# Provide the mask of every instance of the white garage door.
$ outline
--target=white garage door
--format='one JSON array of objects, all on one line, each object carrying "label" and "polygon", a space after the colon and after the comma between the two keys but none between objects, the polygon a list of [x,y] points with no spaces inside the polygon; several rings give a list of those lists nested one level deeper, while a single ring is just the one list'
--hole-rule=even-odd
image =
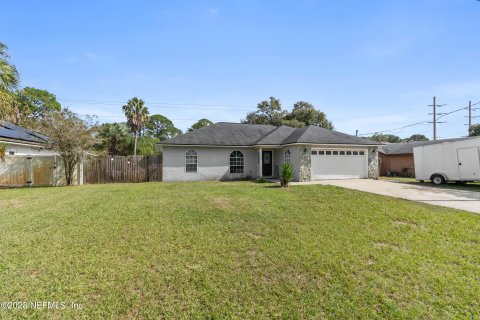
[{"label": "white garage door", "polygon": [[311,164],[312,180],[333,179],[367,178],[367,160],[368,154],[366,149],[347,149],[343,150],[325,149],[312,149]]}]

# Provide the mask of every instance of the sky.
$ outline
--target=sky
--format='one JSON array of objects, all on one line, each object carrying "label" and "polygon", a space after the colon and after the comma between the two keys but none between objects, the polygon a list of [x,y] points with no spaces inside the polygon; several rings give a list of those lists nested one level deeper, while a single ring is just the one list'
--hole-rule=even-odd
[{"label": "sky", "polygon": [[[62,104],[80,114],[96,114],[100,122],[124,121],[121,107],[128,99],[136,96],[143,99],[152,114],[163,114],[172,120],[176,126],[184,131],[201,117],[215,121],[238,122],[261,101],[273,96],[280,99],[285,110],[290,110],[296,101],[307,101],[326,114],[338,131],[353,134],[358,130],[360,135],[383,131],[405,137],[418,132],[432,138],[431,110],[432,98],[436,95],[438,104],[445,104],[438,112],[450,112],[480,101],[480,0],[359,0],[231,1],[88,1],[21,1],[3,0],[0,41],[9,46],[11,61],[20,72],[22,84],[53,92]],[[463,110],[442,117],[437,130],[440,139],[467,135],[467,110]],[[419,122],[423,123],[401,129],[405,126]],[[473,113],[480,117],[480,109]]]}]

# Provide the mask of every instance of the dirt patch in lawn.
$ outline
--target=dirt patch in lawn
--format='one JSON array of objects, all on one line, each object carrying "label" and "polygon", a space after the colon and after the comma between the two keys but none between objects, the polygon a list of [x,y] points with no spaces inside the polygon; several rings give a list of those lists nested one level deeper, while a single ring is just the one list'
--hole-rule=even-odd
[{"label": "dirt patch in lawn", "polygon": [[408,221],[399,220],[395,220],[394,222],[393,220],[394,225],[401,226],[407,226],[414,227],[414,228],[418,227],[418,224],[414,222]]},{"label": "dirt patch in lawn", "polygon": [[394,243],[390,243],[381,241],[376,241],[374,244],[375,247],[380,248],[389,248],[394,250],[398,250],[399,248],[399,246],[398,245]]},{"label": "dirt patch in lawn", "polygon": [[232,206],[229,199],[225,197],[216,197],[218,198],[214,198],[213,201],[216,206],[221,209],[231,209],[232,207]]},{"label": "dirt patch in lawn", "polygon": [[17,208],[21,206],[22,202],[18,200],[14,199],[9,199],[11,200],[0,200],[0,207],[7,208]]}]

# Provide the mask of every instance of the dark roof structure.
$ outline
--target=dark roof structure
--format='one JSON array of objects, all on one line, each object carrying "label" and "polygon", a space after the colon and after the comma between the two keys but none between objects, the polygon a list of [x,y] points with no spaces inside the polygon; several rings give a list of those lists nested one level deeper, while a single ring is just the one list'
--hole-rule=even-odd
[{"label": "dark roof structure", "polygon": [[435,144],[447,142],[453,142],[466,140],[471,139],[476,137],[465,137],[461,138],[444,139],[436,140],[420,141],[416,141],[401,143],[393,143],[385,144],[379,147],[378,152],[386,155],[407,154],[413,154],[413,148],[418,146],[422,146]]},{"label": "dark roof structure", "polygon": [[257,125],[252,124],[232,123],[219,122],[215,124],[205,127],[162,141],[161,145],[196,145],[219,146],[252,146],[259,145],[263,146],[293,144],[297,143],[308,144],[365,145],[380,145],[380,143],[363,138],[357,137],[315,126],[308,126],[300,128],[295,128],[287,126]]},{"label": "dark roof structure", "polygon": [[43,144],[48,141],[48,137],[19,126],[11,124],[7,122],[0,120],[0,140],[14,140],[32,143],[39,144]]},{"label": "dark roof structure", "polygon": [[296,143],[315,144],[340,144],[363,145],[380,145],[381,143],[377,142],[364,138],[358,137],[335,131],[334,131],[316,126],[308,126],[296,129],[283,143],[284,144]]}]

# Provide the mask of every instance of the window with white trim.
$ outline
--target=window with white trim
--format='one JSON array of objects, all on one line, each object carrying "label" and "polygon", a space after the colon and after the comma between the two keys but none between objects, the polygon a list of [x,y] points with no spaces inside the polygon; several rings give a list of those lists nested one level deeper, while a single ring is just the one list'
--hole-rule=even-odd
[{"label": "window with white trim", "polygon": [[190,172],[195,173],[197,172],[198,160],[198,156],[196,151],[194,150],[188,150],[186,153],[185,166],[186,172]]},{"label": "window with white trim", "polygon": [[284,162],[287,163],[291,163],[291,154],[290,150],[286,150],[284,156]]},{"label": "window with white trim", "polygon": [[238,151],[233,151],[230,155],[230,173],[244,173],[244,156],[242,152]]}]

